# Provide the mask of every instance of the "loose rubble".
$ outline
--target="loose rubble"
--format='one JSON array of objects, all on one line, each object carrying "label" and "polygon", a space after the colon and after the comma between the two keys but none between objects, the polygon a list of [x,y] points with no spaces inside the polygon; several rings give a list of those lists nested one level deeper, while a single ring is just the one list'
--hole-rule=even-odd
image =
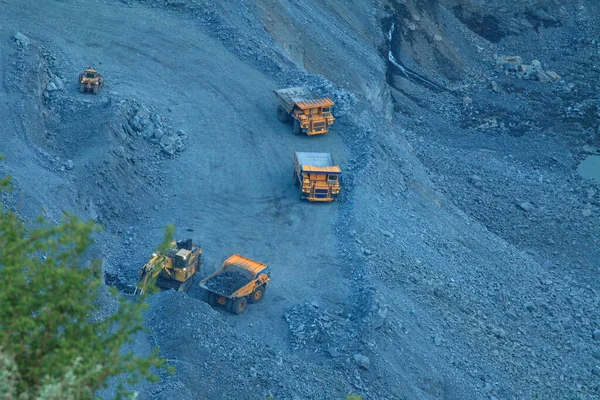
[{"label": "loose rubble", "polygon": [[312,305],[307,303],[302,303],[295,306],[286,312],[285,317],[291,336],[291,346],[295,349],[308,348],[317,349],[321,354],[330,353],[333,347],[336,355],[346,353],[351,351],[353,342],[358,334],[356,330],[352,328],[352,324],[350,320],[339,312],[331,312],[316,305]]},{"label": "loose rubble", "polygon": [[561,80],[560,75],[553,71],[543,70],[541,62],[538,60],[534,60],[529,64],[524,64],[523,59],[519,56],[505,56],[497,58],[495,65],[504,71],[514,73],[519,78],[527,80],[536,80],[543,83],[550,82],[556,82]]},{"label": "loose rubble", "polygon": [[158,144],[164,154],[171,156],[181,152],[185,149],[185,143],[188,139],[186,134],[182,130],[174,131],[156,111],[154,107],[134,101],[128,100],[122,100],[119,105],[121,111],[127,118],[128,123],[122,127],[129,135],[140,137],[147,140],[151,143]]}]

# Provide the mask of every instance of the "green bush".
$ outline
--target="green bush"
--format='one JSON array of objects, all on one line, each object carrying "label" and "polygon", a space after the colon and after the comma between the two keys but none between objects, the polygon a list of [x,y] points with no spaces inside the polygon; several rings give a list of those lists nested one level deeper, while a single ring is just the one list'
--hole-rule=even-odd
[{"label": "green bush", "polygon": [[[165,368],[165,361],[157,356],[157,350],[147,357],[137,357],[131,352],[123,352],[123,346],[131,341],[133,335],[142,329],[142,313],[146,305],[143,301],[130,302],[119,296],[119,307],[117,312],[104,319],[94,318],[100,309],[101,269],[98,261],[83,266],[83,256],[92,242],[91,235],[100,228],[92,222],[84,222],[67,213],[60,224],[55,225],[40,217],[33,223],[27,224],[0,204],[0,399],[91,399],[99,389],[106,387],[109,379],[115,378],[115,397],[119,399],[132,395],[127,388],[143,379],[157,381],[156,368]],[[0,181],[0,192],[9,188],[10,178],[5,178]],[[111,290],[111,295],[117,296],[116,290]]]}]

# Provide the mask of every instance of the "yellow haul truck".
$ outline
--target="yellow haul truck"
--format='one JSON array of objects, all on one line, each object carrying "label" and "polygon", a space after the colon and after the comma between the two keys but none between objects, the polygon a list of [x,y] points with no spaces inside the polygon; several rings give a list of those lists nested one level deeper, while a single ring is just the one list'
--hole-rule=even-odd
[{"label": "yellow haul truck", "polygon": [[236,314],[240,314],[245,311],[248,303],[256,303],[263,299],[270,277],[270,273],[267,265],[250,259],[237,254],[234,255],[225,260],[221,268],[201,281],[199,286],[203,290],[203,300],[213,306],[220,305],[224,306],[230,311]]},{"label": "yellow haul truck", "polygon": [[331,107],[335,104],[327,97],[323,98],[319,97],[309,89],[305,87],[294,87],[285,89],[273,90],[280,103],[277,107],[277,116],[279,120],[284,123],[292,123],[294,135],[299,135],[304,133],[310,136],[327,133],[329,125],[332,125],[335,119],[331,112]]},{"label": "yellow haul truck", "polygon": [[330,153],[294,152],[294,159],[295,166],[294,175],[294,181],[296,186],[300,187],[300,198],[315,201],[330,202],[336,199],[340,191],[341,172],[340,167],[334,164],[333,158]]},{"label": "yellow haul truck", "polygon": [[138,283],[134,294],[144,294],[148,281],[154,281],[155,285],[164,290],[173,289],[180,291],[187,292],[191,286],[195,275],[202,267],[202,248],[193,244],[191,239],[176,241],[171,242],[170,247],[163,253],[154,253],[149,262],[143,266],[139,272]]}]

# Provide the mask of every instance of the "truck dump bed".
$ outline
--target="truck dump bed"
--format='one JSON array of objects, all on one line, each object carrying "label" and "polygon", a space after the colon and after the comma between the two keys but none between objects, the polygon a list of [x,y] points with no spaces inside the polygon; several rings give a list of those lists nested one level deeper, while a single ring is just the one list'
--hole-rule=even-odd
[{"label": "truck dump bed", "polygon": [[316,172],[323,171],[321,172],[341,173],[340,167],[335,165],[331,153],[299,152],[295,152],[295,160],[297,165],[301,171],[312,172]]},{"label": "truck dump bed", "polygon": [[293,87],[289,88],[274,90],[275,93],[278,98],[287,105],[293,105],[294,103],[298,103],[313,100],[319,100],[320,98],[313,92],[309,88],[305,87]]},{"label": "truck dump bed", "polygon": [[320,97],[306,87],[294,87],[275,90],[273,91],[289,113],[295,105],[301,109],[333,106],[334,104],[328,97]]},{"label": "truck dump bed", "polygon": [[199,285],[202,288],[228,298],[248,295],[255,286],[249,284],[254,282],[267,269],[267,265],[250,259],[237,254],[234,254],[225,261],[220,269],[216,271],[202,280]]}]

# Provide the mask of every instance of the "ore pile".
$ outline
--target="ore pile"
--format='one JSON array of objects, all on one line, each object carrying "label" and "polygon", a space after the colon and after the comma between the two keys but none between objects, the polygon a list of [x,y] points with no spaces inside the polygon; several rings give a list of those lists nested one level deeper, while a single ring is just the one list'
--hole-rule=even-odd
[{"label": "ore pile", "polygon": [[228,296],[249,282],[248,277],[244,274],[240,272],[234,271],[227,271],[223,273],[216,276],[212,279],[206,282],[207,286],[210,290],[225,296]]}]

